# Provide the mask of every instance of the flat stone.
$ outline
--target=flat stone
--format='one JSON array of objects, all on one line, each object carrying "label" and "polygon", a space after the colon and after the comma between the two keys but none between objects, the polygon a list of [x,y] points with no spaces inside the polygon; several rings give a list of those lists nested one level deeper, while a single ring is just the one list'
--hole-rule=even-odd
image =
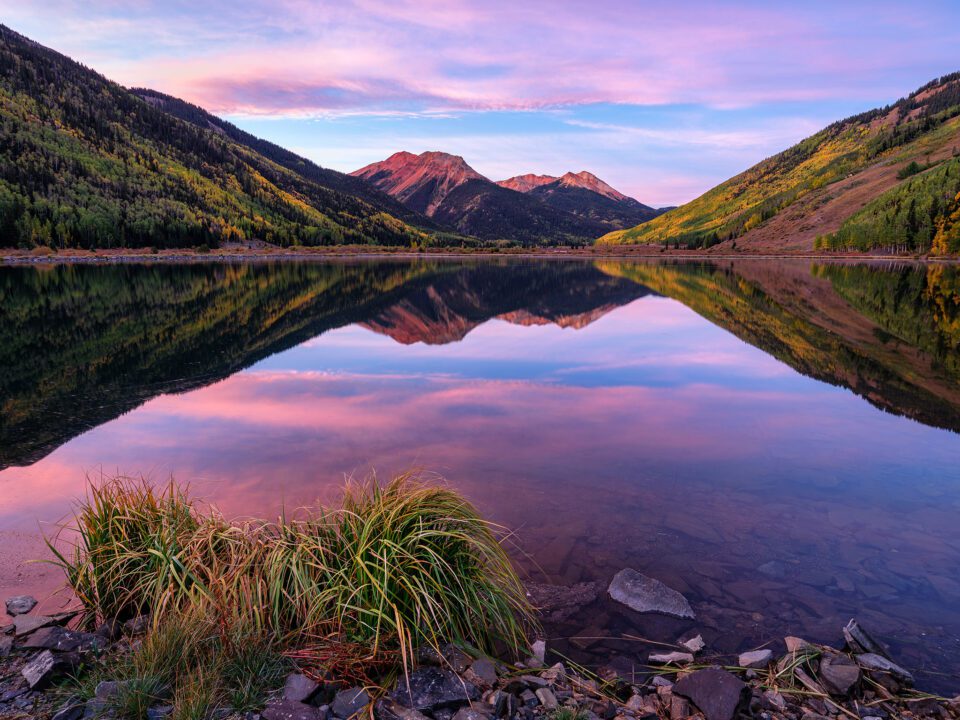
[{"label": "flat stone", "polygon": [[161,706],[156,706],[152,707],[147,710],[147,720],[164,720],[172,715],[175,707],[168,705],[163,705]]},{"label": "flat stone", "polygon": [[676,682],[673,687],[673,693],[689,699],[705,716],[707,720],[733,720],[749,694],[747,686],[732,674],[719,668],[709,668],[688,674]]},{"label": "flat stone", "polygon": [[856,656],[856,661],[860,667],[866,670],[876,672],[887,673],[905,684],[909,685],[913,684],[914,679],[911,673],[886,658],[873,653],[860,654]]},{"label": "flat stone", "polygon": [[689,603],[683,595],[655,579],[644,575],[627,567],[616,574],[608,587],[608,592],[613,599],[640,613],[657,613],[684,619],[695,619],[695,615]]},{"label": "flat stone", "polygon": [[819,677],[825,689],[833,695],[844,696],[848,694],[850,690],[860,679],[860,668],[855,662],[846,656],[826,654],[821,658],[819,666]]},{"label": "flat stone", "polygon": [[452,720],[490,720],[490,715],[472,707],[463,707],[456,712],[452,717]]},{"label": "flat stone", "polygon": [[284,700],[270,702],[261,713],[261,719],[266,720],[327,720],[327,712],[321,709],[301,703]]},{"label": "flat stone", "polygon": [[701,635],[698,634],[694,637],[684,641],[680,641],[679,644],[685,648],[690,652],[694,654],[698,653],[705,648],[706,644]]},{"label": "flat stone", "polygon": [[691,653],[683,652],[671,652],[669,653],[654,653],[649,655],[649,662],[652,664],[658,664],[663,665],[667,664],[684,665],[693,662],[694,658]]},{"label": "flat stone", "polygon": [[378,720],[430,720],[426,715],[414,709],[406,707],[389,698],[384,697],[378,700],[374,706],[374,717]]},{"label": "flat stone", "polygon": [[545,663],[546,647],[546,642],[543,640],[536,640],[531,646],[532,655],[540,662],[541,666]]},{"label": "flat stone", "polygon": [[541,688],[534,691],[541,705],[548,710],[553,710],[557,708],[558,702],[554,693],[548,688]]},{"label": "flat stone", "polygon": [[456,708],[480,697],[480,693],[477,687],[448,670],[434,667],[416,668],[407,678],[400,678],[397,687],[391,694],[391,698],[402,705],[426,712],[441,708]]},{"label": "flat stone", "polygon": [[18,637],[26,635],[48,625],[52,625],[56,623],[56,619],[48,616],[30,616],[22,615],[14,618],[14,634]]},{"label": "flat stone", "polygon": [[9,598],[5,601],[6,613],[12,617],[27,614],[37,605],[37,601],[34,597],[27,595],[22,595]]},{"label": "flat stone", "polygon": [[5,637],[0,637],[0,658],[6,657],[11,651],[13,646],[14,638],[7,636],[3,636]]},{"label": "flat stone", "polygon": [[536,707],[539,703],[537,696],[529,689],[525,689],[520,694],[520,699],[526,707],[531,708]]},{"label": "flat stone", "polygon": [[51,720],[80,720],[84,714],[85,708],[85,703],[78,699],[71,699],[64,703],[51,718]]},{"label": "flat stone", "polygon": [[319,689],[320,685],[306,676],[300,673],[291,673],[286,679],[283,691],[283,699],[295,702],[306,703]]},{"label": "flat stone", "polygon": [[486,657],[482,657],[475,660],[470,666],[470,670],[480,683],[486,686],[493,686],[497,681],[496,665],[493,661]]},{"label": "flat stone", "polygon": [[331,710],[334,716],[338,718],[349,718],[355,715],[365,708],[369,704],[370,700],[369,695],[365,689],[361,687],[353,687],[337,692],[331,705]]},{"label": "flat stone", "polygon": [[794,654],[807,653],[814,649],[812,645],[806,641],[798,637],[792,636],[786,636],[784,641],[787,651]]},{"label": "flat stone", "polygon": [[52,651],[44,650],[29,661],[22,667],[21,674],[26,680],[31,690],[42,690],[56,677],[69,669],[70,664],[53,655]]},{"label": "flat stone", "polygon": [[59,626],[46,626],[35,631],[23,642],[22,647],[32,649],[46,649],[59,652],[86,651],[106,646],[106,640],[98,635],[70,630]]},{"label": "flat stone", "polygon": [[761,669],[767,667],[772,660],[773,654],[770,649],[760,649],[739,654],[738,663],[740,667],[752,669]]}]

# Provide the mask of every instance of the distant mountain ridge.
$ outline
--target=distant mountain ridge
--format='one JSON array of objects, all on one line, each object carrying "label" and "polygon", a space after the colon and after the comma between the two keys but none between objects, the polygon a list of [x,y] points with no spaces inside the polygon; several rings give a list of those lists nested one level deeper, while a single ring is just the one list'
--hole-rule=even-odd
[{"label": "distant mountain ridge", "polygon": [[462,157],[436,151],[414,154],[402,150],[379,162],[373,163],[351,173],[397,199],[409,209],[426,215],[440,224],[458,232],[490,240],[511,239],[526,243],[549,242],[590,241],[600,233],[646,221],[656,216],[659,212],[621,193],[589,172],[568,173],[560,177],[529,174],[494,183],[469,166]]},{"label": "distant mountain ridge", "polygon": [[828,250],[870,250],[940,254],[960,254],[960,72],[938,78],[892,104],[839,121],[790,148],[763,161],[691,201],[647,223],[600,237],[600,244],[653,243],[685,248],[765,252]]}]

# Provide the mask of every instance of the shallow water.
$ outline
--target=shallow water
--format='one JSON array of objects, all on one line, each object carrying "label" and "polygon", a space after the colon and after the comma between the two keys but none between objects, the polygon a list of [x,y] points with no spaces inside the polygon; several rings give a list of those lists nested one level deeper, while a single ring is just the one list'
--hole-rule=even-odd
[{"label": "shallow water", "polygon": [[0,595],[28,589],[48,594],[59,581],[54,570],[21,561],[44,554],[39,534],[64,515],[89,474],[139,473],[160,481],[172,474],[230,515],[271,515],[286,507],[334,498],[345,474],[383,476],[415,466],[440,476],[473,499],[490,518],[516,530],[518,562],[535,582],[605,584],[622,567],[635,567],[685,593],[699,616],[695,623],[632,616],[604,598],[547,628],[558,649],[590,663],[620,655],[643,662],[647,647],[622,634],[667,641],[696,628],[715,652],[730,653],[790,634],[837,643],[842,625],[853,616],[892,646],[899,662],[920,672],[923,687],[960,690],[960,269],[942,266],[812,264],[808,261],[676,263],[503,262],[375,262],[0,268]]}]

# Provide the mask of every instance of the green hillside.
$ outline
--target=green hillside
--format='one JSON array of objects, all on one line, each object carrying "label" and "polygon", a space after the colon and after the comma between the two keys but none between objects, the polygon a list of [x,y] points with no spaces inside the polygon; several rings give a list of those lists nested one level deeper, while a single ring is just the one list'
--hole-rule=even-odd
[{"label": "green hillside", "polygon": [[[861,195],[870,170],[873,174],[868,178],[879,186],[878,195],[890,185],[909,182],[909,173],[902,173],[904,167],[924,168],[949,162],[960,139],[960,72],[937,79],[890,106],[876,109],[833,124],[787,150],[765,160],[688,203],[634,228],[605,235],[599,243],[662,243],[673,246],[701,248],[741,237],[746,241],[773,218],[805,198],[804,214],[796,224],[817,223],[816,213],[828,202],[840,200],[845,192],[851,197],[849,210],[841,221],[858,211],[863,204],[856,195],[859,185]],[[878,247],[890,238],[858,236],[857,247]],[[916,248],[931,251],[935,231],[916,237]],[[949,209],[949,203],[940,203],[930,223],[931,230]],[[825,223],[823,235],[837,230]],[[891,183],[875,182],[889,177]],[[884,213],[871,211],[878,219]],[[921,189],[915,185],[907,193]]]},{"label": "green hillside", "polygon": [[372,193],[364,200],[330,185],[320,173],[297,172],[216,130],[202,128],[171,115],[94,72],[0,25],[0,246],[107,247],[175,247],[256,239],[283,245],[320,245],[346,243],[406,244],[423,239],[424,232],[390,214],[396,203],[378,203]]}]

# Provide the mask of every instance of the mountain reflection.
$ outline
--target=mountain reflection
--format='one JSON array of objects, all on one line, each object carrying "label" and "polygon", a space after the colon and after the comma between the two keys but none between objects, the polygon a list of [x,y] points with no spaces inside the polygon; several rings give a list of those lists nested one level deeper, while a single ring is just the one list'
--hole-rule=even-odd
[{"label": "mountain reflection", "polygon": [[358,324],[403,343],[451,344],[494,317],[515,324],[583,328],[612,310],[653,292],[676,299],[717,325],[807,375],[851,389],[878,407],[943,428],[960,431],[960,276],[955,268],[945,266],[808,264],[797,262],[658,263],[482,261],[478,262],[368,262],[86,266],[0,268],[0,467],[32,463],[82,432],[117,417],[157,395],[182,392],[207,385],[334,328]]}]

